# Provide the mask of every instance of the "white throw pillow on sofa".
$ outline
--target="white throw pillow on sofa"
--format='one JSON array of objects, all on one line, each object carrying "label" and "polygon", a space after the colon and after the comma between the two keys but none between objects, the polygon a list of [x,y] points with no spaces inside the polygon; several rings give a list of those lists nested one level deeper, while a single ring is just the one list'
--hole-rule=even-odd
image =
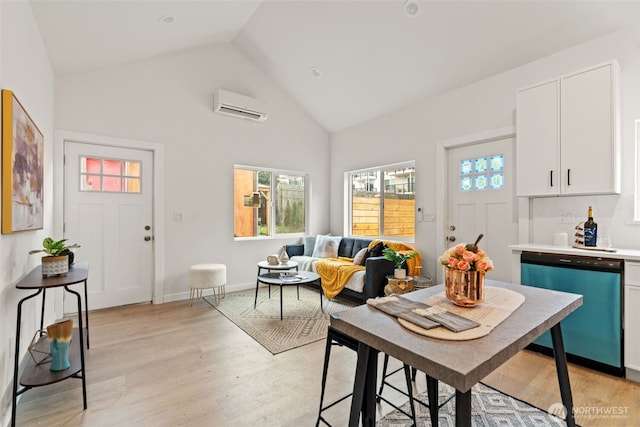
[{"label": "white throw pillow on sofa", "polygon": [[322,258],[338,258],[338,249],[342,236],[317,235],[313,252],[313,257]]},{"label": "white throw pillow on sofa", "polygon": [[313,256],[313,253],[315,246],[316,235],[312,236],[304,236],[304,256],[309,256],[309,257]]}]

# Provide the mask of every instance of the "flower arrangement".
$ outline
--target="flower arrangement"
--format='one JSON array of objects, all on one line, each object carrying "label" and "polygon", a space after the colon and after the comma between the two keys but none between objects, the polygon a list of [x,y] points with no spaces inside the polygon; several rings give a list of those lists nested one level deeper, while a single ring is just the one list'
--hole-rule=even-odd
[{"label": "flower arrangement", "polygon": [[466,244],[462,243],[448,249],[440,256],[439,261],[440,264],[452,269],[462,271],[476,271],[483,273],[493,270],[493,262],[484,251],[477,247],[477,243],[483,235],[480,235],[474,244]]}]

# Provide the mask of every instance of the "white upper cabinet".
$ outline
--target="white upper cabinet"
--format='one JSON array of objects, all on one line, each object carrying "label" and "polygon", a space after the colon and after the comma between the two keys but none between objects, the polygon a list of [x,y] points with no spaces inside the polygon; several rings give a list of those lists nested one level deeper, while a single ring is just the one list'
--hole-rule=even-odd
[{"label": "white upper cabinet", "polygon": [[548,82],[518,91],[517,100],[517,196],[612,194],[620,193],[620,173],[618,125],[618,84],[619,66],[615,61],[558,78]]},{"label": "white upper cabinet", "polygon": [[517,95],[517,133],[516,138],[517,192],[518,196],[559,195],[560,187],[559,172],[560,168],[559,121],[559,81],[555,80],[534,87],[519,91]]}]

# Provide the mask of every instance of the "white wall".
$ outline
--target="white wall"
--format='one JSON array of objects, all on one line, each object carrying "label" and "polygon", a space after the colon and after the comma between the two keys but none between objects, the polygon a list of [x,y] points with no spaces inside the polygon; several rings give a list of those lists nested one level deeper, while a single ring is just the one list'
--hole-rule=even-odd
[{"label": "white wall", "polygon": [[[614,246],[622,248],[640,248],[640,225],[631,224],[634,186],[634,120],[640,117],[640,51],[637,32],[620,32],[581,45],[431,99],[425,100],[402,110],[350,129],[332,135],[331,148],[331,194],[343,194],[343,172],[361,168],[415,159],[417,182],[416,206],[424,208],[424,212],[436,212],[445,200],[436,200],[435,175],[436,146],[439,141],[515,125],[516,91],[520,88],[615,58],[621,64],[622,106],[621,127],[622,149],[622,196],[533,198],[532,242],[551,244],[553,232],[567,227],[559,225],[561,213],[571,212],[577,222],[585,219],[587,206],[593,204],[601,232],[610,235]],[[436,227],[443,223],[440,217],[434,222],[416,223],[416,247],[425,255],[426,271],[435,277],[438,254],[435,249]],[[333,197],[331,207],[331,227],[334,234],[342,234],[344,225],[343,216],[344,200]]]},{"label": "white wall", "polygon": [[[327,232],[329,227],[329,135],[231,44],[191,50],[132,63],[86,72],[56,77],[56,128],[72,131],[159,143],[164,145],[165,258],[161,260],[165,265],[164,301],[183,298],[188,295],[187,272],[190,265],[208,262],[226,263],[228,288],[255,286],[256,263],[285,244],[299,239],[233,241],[233,165],[239,164],[310,172],[312,181],[311,232]],[[262,124],[213,113],[213,93],[218,87],[268,101],[270,118]],[[174,213],[183,213],[184,222],[173,222]]]},{"label": "white wall", "polygon": [[[0,3],[0,85],[2,89],[11,89],[43,134],[45,146],[44,183],[44,230],[28,231],[0,236],[0,320],[0,404],[0,425],[6,425],[10,418],[11,390],[13,377],[14,345],[17,302],[31,293],[17,290],[14,285],[40,262],[38,256],[28,256],[28,250],[40,248],[43,238],[51,232],[52,226],[53,173],[52,152],[54,121],[53,105],[54,101],[54,75],[28,2],[4,2]],[[23,304],[21,350],[21,359],[26,353],[26,347],[39,325],[39,310],[41,298],[34,299]],[[53,300],[60,297],[60,292],[49,292],[45,314],[47,325],[58,316],[53,311]]]}]

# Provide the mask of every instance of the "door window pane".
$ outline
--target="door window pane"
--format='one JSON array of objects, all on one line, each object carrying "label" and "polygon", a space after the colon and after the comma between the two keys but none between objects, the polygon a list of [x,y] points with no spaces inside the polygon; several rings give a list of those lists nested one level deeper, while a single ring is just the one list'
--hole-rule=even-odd
[{"label": "door window pane", "polygon": [[491,189],[502,189],[504,186],[504,175],[501,173],[497,173],[499,174],[495,174],[491,175],[491,183],[490,185]]},{"label": "door window pane", "polygon": [[114,175],[118,176],[121,175],[121,161],[115,160],[103,160],[103,173],[107,175]]},{"label": "door window pane", "polygon": [[469,174],[471,173],[473,169],[471,160],[465,160],[461,161],[461,174],[464,175]]},{"label": "door window pane", "polygon": [[115,177],[103,176],[102,185],[102,191],[107,192],[121,192],[121,178],[119,177]]},{"label": "door window pane", "polygon": [[138,178],[124,178],[123,181],[123,192],[132,193],[140,193],[141,191],[140,183],[140,179]]},{"label": "door window pane", "polygon": [[482,158],[477,158],[475,161],[476,166],[475,169],[476,173],[481,173],[486,172],[487,168],[487,158],[485,157],[480,157]]},{"label": "door window pane", "polygon": [[101,169],[101,163],[100,159],[92,158],[81,158],[81,167],[80,169],[82,173],[89,173],[100,174],[101,172],[100,167]]},{"label": "door window pane", "polygon": [[81,175],[81,191],[100,191],[101,185],[101,179],[100,175]]},{"label": "door window pane", "polygon": [[496,155],[491,157],[491,170],[494,171],[500,171],[504,169],[504,157],[501,153],[500,155]]},{"label": "door window pane", "polygon": [[[86,191],[128,193],[141,193],[141,162],[115,159],[104,159],[89,157],[80,157],[80,191]],[[127,177],[135,177],[135,179],[130,179]]]},{"label": "door window pane", "polygon": [[504,154],[495,154],[497,155],[483,156],[472,159],[468,159],[460,161],[460,191],[482,191],[487,189],[496,190],[501,190],[504,186],[504,173],[495,173],[504,170]]},{"label": "door window pane", "polygon": [[125,174],[126,176],[135,177],[140,177],[141,175],[141,162],[126,161],[124,162],[123,162],[125,170]]}]

